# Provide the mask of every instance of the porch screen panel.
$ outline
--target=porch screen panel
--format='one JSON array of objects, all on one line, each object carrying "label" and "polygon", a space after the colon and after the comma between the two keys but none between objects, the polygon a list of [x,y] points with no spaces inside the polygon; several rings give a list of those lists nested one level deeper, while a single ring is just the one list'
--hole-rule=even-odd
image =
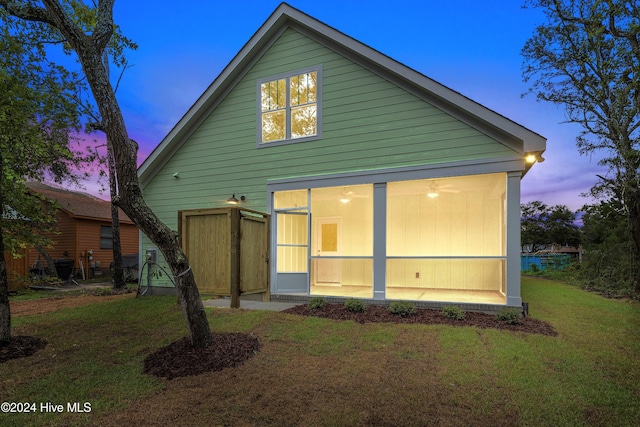
[{"label": "porch screen panel", "polygon": [[308,216],[306,212],[292,211],[294,212],[276,212],[277,244],[277,273],[302,273],[307,272],[308,258]]},{"label": "porch screen panel", "polygon": [[373,184],[320,188],[311,189],[311,241],[309,246],[311,251],[311,293],[319,295],[372,298],[373,294]]},{"label": "porch screen panel", "polygon": [[490,174],[387,183],[387,287],[408,287],[450,289],[500,290],[502,286],[504,266],[506,261],[505,245],[505,216],[506,173]]},{"label": "porch screen panel", "polygon": [[306,212],[306,208],[308,203],[308,190],[303,190],[280,191],[274,193],[274,209],[298,209]]}]

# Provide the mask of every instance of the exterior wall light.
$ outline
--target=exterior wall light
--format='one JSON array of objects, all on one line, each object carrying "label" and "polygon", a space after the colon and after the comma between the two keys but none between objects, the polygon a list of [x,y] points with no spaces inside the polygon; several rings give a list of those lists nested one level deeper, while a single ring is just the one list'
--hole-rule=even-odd
[{"label": "exterior wall light", "polygon": [[526,163],[531,164],[535,163],[536,162],[540,163],[544,162],[545,159],[542,157],[541,152],[535,152],[531,153],[525,154],[525,159]]},{"label": "exterior wall light", "polygon": [[234,192],[231,197],[226,200],[226,203],[229,204],[236,205],[242,202],[246,201],[246,196],[243,195],[239,196],[239,200],[237,197],[236,199],[236,192]]}]

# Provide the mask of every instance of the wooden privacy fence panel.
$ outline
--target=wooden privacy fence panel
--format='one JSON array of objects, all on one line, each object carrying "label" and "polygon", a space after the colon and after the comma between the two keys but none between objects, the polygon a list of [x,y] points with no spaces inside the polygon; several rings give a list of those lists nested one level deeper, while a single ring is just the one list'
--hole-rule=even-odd
[{"label": "wooden privacy fence panel", "polygon": [[[228,232],[229,226],[229,219],[227,212],[185,215],[182,220],[186,222],[186,231],[183,235],[183,245],[193,271],[200,292],[221,295],[229,295],[229,243],[230,237]],[[186,245],[184,241],[186,237]]]},{"label": "wooden privacy fence panel", "polygon": [[269,254],[269,215],[251,210],[234,207],[229,208],[206,209],[179,211],[179,223],[182,246],[185,251],[194,274],[199,291],[203,293],[224,296],[233,296],[234,288],[240,294],[268,292],[269,286],[268,264]]},{"label": "wooden privacy fence panel", "polygon": [[252,293],[265,292],[265,285],[268,284],[268,261],[269,257],[268,234],[269,223],[267,218],[263,217],[262,218],[247,216],[241,217],[240,226],[240,293]]}]

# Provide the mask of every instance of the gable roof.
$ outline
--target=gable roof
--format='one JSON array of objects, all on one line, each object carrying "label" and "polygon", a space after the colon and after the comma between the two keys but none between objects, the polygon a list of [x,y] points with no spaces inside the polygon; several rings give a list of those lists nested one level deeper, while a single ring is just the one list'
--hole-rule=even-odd
[{"label": "gable roof", "polygon": [[[57,201],[61,209],[72,217],[82,219],[91,219],[96,220],[111,221],[111,203],[86,193],[72,191],[62,188],[55,187],[45,184],[37,182],[30,182],[27,185],[30,190],[45,197],[46,199]],[[124,223],[132,223],[132,221],[119,208],[119,220]]]},{"label": "gable roof", "polygon": [[285,3],[281,3],[278,7],[220,74],[139,167],[138,174],[143,187],[151,181],[155,175],[198,127],[204,121],[248,71],[287,28],[291,28],[319,42],[403,88],[422,99],[522,154],[529,153],[541,154],[546,148],[546,138],[524,127],[381,53]]}]

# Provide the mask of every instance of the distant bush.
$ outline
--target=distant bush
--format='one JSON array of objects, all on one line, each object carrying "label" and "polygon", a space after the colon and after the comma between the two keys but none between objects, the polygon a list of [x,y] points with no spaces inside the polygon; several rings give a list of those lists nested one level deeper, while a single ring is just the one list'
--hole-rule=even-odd
[{"label": "distant bush", "polygon": [[521,310],[514,308],[503,308],[498,311],[496,316],[498,320],[503,321],[508,324],[518,324],[522,314]]},{"label": "distant bush", "polygon": [[393,301],[389,306],[389,311],[394,314],[404,317],[409,316],[415,313],[416,309],[415,304],[407,301]]},{"label": "distant bush", "polygon": [[314,309],[319,309],[325,307],[327,303],[326,299],[322,297],[313,297],[309,299],[308,304],[307,304],[309,308]]},{"label": "distant bush", "polygon": [[465,314],[464,310],[459,307],[451,305],[447,305],[442,308],[442,312],[445,317],[456,320],[463,320],[465,316]]},{"label": "distant bush", "polygon": [[365,311],[366,305],[364,301],[356,299],[349,299],[345,301],[344,305],[348,311],[355,313],[361,313]]}]

